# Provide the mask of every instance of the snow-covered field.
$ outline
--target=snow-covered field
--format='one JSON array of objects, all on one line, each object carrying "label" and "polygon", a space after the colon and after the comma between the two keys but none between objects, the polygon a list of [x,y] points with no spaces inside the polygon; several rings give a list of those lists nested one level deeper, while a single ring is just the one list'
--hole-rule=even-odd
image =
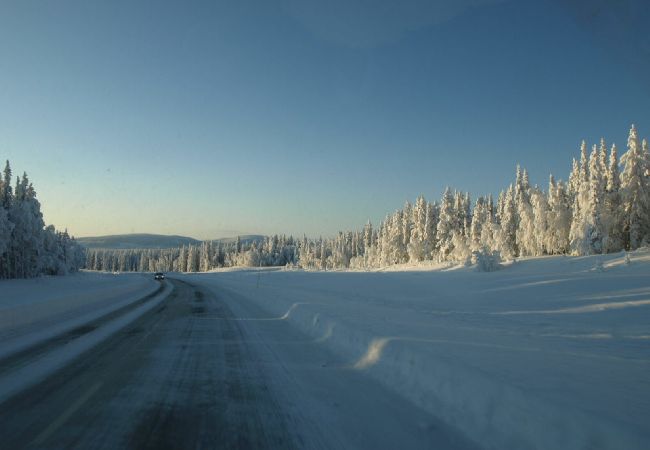
[{"label": "snow-covered field", "polygon": [[230,302],[253,302],[270,314],[267,318],[253,317],[248,319],[281,320],[291,323],[323,345],[347,358],[351,369],[364,373],[434,414],[485,448],[650,448],[650,251],[631,252],[628,262],[623,253],[590,257],[547,257],[519,261],[497,272],[481,273],[469,268],[450,270],[371,272],[313,272],[274,270],[236,270],[181,276],[194,283],[206,285]]}]

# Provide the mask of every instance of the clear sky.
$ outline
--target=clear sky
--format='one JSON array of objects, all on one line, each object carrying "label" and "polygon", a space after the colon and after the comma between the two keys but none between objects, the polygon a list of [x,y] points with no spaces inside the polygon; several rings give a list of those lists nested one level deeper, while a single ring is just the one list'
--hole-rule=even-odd
[{"label": "clear sky", "polygon": [[16,172],[27,171],[35,185],[47,221],[78,236],[147,232],[214,238],[246,233],[331,235],[339,230],[360,228],[369,218],[375,222],[421,193],[431,200],[439,198],[446,185],[478,194],[497,192],[511,181],[516,162],[528,167],[533,183],[546,183],[549,172],[565,180],[582,137],[593,143],[602,136],[624,148],[630,123],[636,123],[642,136],[650,136],[650,2],[643,0],[566,0],[528,1],[471,0],[193,1],[54,1],[6,0],[0,4],[0,159],[10,159]]}]

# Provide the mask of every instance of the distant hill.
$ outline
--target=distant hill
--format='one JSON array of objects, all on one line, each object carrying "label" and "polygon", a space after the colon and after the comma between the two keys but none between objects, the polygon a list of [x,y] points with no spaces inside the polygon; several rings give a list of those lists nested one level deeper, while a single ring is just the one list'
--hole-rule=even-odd
[{"label": "distant hill", "polygon": [[[77,242],[88,248],[117,249],[146,249],[173,248],[191,244],[196,245],[201,243],[201,241],[193,238],[183,236],[171,235],[143,234],[125,234],[121,235],[116,235],[76,238]],[[261,235],[243,235],[239,237],[243,243],[249,243],[255,241],[263,241],[265,237]],[[213,242],[226,244],[235,242],[236,237],[228,238],[214,239]]]},{"label": "distant hill", "polygon": [[116,235],[76,238],[77,242],[88,248],[123,249],[144,249],[167,248],[179,247],[183,245],[195,244],[199,244],[201,241],[189,237],[173,235],[139,234],[126,234],[122,235]]}]

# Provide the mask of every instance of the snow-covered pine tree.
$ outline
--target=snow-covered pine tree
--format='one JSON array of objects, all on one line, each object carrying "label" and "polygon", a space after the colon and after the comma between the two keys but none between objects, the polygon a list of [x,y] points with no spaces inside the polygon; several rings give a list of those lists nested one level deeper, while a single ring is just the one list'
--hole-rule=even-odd
[{"label": "snow-covered pine tree", "polygon": [[14,225],[9,219],[9,210],[11,206],[13,196],[11,184],[12,174],[9,161],[7,159],[2,178],[0,178],[0,278],[8,278],[10,275],[10,257],[9,253],[11,236]]},{"label": "snow-covered pine tree", "polygon": [[611,148],[607,173],[607,184],[601,218],[605,232],[605,236],[603,244],[603,252],[607,253],[620,251],[624,247],[623,226],[622,202],[620,190],[621,185],[620,180],[619,164],[616,145],[614,143]]},{"label": "snow-covered pine tree", "polygon": [[11,207],[13,197],[12,186],[11,187],[12,179],[12,172],[9,161],[7,159],[3,173],[2,188],[0,191],[0,202],[3,207],[7,210]]},{"label": "snow-covered pine tree", "polygon": [[425,229],[424,242],[424,249],[423,251],[425,260],[431,260],[435,258],[434,254],[437,254],[436,241],[436,231],[439,218],[439,208],[436,202],[431,203],[427,202]]},{"label": "snow-covered pine tree", "polygon": [[364,227],[363,232],[363,241],[365,249],[367,249],[373,246],[373,228],[371,223],[369,219],[368,221]]},{"label": "snow-covered pine tree", "polygon": [[537,187],[533,187],[530,192],[530,201],[532,209],[533,219],[533,227],[534,231],[529,244],[529,249],[532,255],[538,256],[548,253],[548,250],[546,246],[548,231],[548,199],[546,194]]},{"label": "snow-covered pine tree", "polygon": [[586,142],[583,140],[581,144],[581,157],[577,177],[573,177],[573,187],[572,222],[570,232],[570,247],[573,254],[581,255],[590,253],[590,241],[586,238],[587,230],[587,207],[589,203],[589,159],[587,155],[587,149]]},{"label": "snow-covered pine tree", "polygon": [[515,192],[515,199],[516,219],[515,223],[517,255],[526,256],[531,256],[537,254],[536,245],[536,239],[534,225],[534,216],[530,198],[531,198],[530,187],[528,179],[528,174],[525,169],[521,170],[517,165],[516,175]]},{"label": "snow-covered pine tree", "polygon": [[421,194],[417,199],[412,211],[412,224],[411,235],[408,246],[407,246],[410,262],[417,262],[422,261],[425,259],[427,251],[426,236],[427,218],[427,202]]},{"label": "snow-covered pine tree", "polygon": [[512,258],[519,255],[516,237],[518,220],[515,197],[515,189],[511,183],[503,198],[503,211],[497,241],[497,247],[503,257]]},{"label": "snow-covered pine tree", "polygon": [[650,192],[649,177],[645,174],[650,170],[648,160],[639,142],[636,127],[632,125],[628,139],[628,149],[621,159],[624,168],[621,174],[621,188],[623,200],[624,220],[624,237],[627,250],[633,250],[647,243],[650,238]]},{"label": "snow-covered pine tree", "polygon": [[577,160],[574,157],[572,160],[572,167],[566,188],[567,195],[570,203],[573,206],[576,197],[580,187],[579,165]]},{"label": "snow-covered pine tree", "polygon": [[472,220],[470,228],[470,247],[472,251],[476,251],[482,248],[481,238],[483,233],[483,228],[488,220],[488,213],[485,197],[478,197],[475,204],[472,216]]},{"label": "snow-covered pine tree", "polygon": [[603,182],[605,187],[607,186],[608,182],[608,162],[607,157],[608,155],[606,142],[604,137],[601,137],[599,148],[599,156],[600,172],[603,178]]},{"label": "snow-covered pine tree", "polygon": [[25,173],[21,178],[17,180],[13,201],[9,210],[9,219],[14,225],[11,236],[9,265],[11,278],[23,278],[36,276],[40,273],[41,265],[40,257],[43,252],[43,234],[44,224],[40,210],[40,204],[36,198],[36,194]]},{"label": "snow-covered pine tree", "polygon": [[445,261],[453,249],[453,245],[452,241],[453,233],[457,228],[457,219],[454,206],[454,198],[449,187],[447,187],[444,192],[441,202],[439,220],[437,224],[436,238],[437,242],[438,256],[438,261]]},{"label": "snow-covered pine tree", "polygon": [[587,254],[602,253],[603,247],[603,241],[605,238],[605,233],[601,218],[606,187],[606,175],[602,171],[603,165],[601,159],[601,155],[594,144],[589,163],[589,187],[588,200],[584,210],[585,222],[585,239],[588,245]]},{"label": "snow-covered pine tree", "polygon": [[413,225],[413,207],[409,201],[406,201],[403,209],[401,212],[401,228],[400,233],[401,241],[399,249],[399,259],[400,263],[408,261],[408,244],[409,246]]},{"label": "snow-covered pine tree", "polygon": [[650,148],[648,148],[648,140],[644,137],[641,143],[641,148],[643,152],[643,157],[645,160],[645,167],[646,165],[645,175],[646,177],[650,177]]},{"label": "snow-covered pine tree", "polygon": [[497,248],[495,237],[499,232],[499,227],[497,220],[495,208],[492,196],[490,193],[487,198],[485,206],[486,212],[486,219],[482,226],[480,241],[481,248],[486,249],[493,249]]},{"label": "snow-covered pine tree", "polygon": [[563,181],[555,182],[553,175],[550,175],[549,180],[548,205],[549,203],[547,220],[548,224],[548,229],[546,245],[547,252],[551,254],[563,254],[569,251],[569,234],[572,221],[571,207],[568,193]]},{"label": "snow-covered pine tree", "polygon": [[9,276],[5,271],[9,267],[6,267],[8,255],[7,253],[10,246],[10,240],[14,226],[9,220],[8,214],[4,207],[0,206],[0,279]]}]

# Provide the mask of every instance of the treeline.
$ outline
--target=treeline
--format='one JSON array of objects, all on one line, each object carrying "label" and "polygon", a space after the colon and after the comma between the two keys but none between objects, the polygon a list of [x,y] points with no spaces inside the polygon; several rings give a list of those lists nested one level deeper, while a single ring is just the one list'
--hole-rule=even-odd
[{"label": "treeline", "polygon": [[229,246],[215,246],[211,243],[162,251],[140,250],[131,251],[119,250],[89,251],[87,263],[89,268],[109,270],[150,270],[204,271],[219,267],[289,265],[322,270],[341,268],[371,269],[406,263],[417,264],[428,261],[466,264],[475,262],[484,270],[491,270],[503,258],[562,254],[585,255],[631,250],[650,244],[650,154],[647,140],[640,141],[636,129],[633,125],[629,133],[626,152],[619,158],[616,145],[609,147],[603,139],[589,151],[586,142],[582,142],[579,159],[574,159],[568,181],[557,180],[551,175],[546,189],[530,185],[527,170],[517,168],[514,182],[495,199],[490,195],[478,197],[473,203],[470,194],[446,189],[440,202],[429,202],[422,196],[386,217],[375,229],[369,222],[362,230],[342,232],[332,239],[315,239],[275,236],[244,245],[239,241]]},{"label": "treeline", "polygon": [[189,245],[178,248],[162,249],[86,249],[86,267],[93,270],[108,271],[147,271],[151,272],[160,271],[194,272],[207,271],[215,268],[240,266],[247,267],[295,265],[298,261],[296,241],[291,237],[277,235],[259,240],[242,241],[239,237],[231,243],[205,241],[198,245]]},{"label": "treeline", "polygon": [[14,187],[12,187],[12,173],[9,161],[7,161],[0,182],[0,278],[28,278],[44,274],[51,275],[62,275],[78,270],[85,262],[84,249],[65,231],[60,233],[51,225],[45,226],[35,190],[25,173],[16,179]]}]

